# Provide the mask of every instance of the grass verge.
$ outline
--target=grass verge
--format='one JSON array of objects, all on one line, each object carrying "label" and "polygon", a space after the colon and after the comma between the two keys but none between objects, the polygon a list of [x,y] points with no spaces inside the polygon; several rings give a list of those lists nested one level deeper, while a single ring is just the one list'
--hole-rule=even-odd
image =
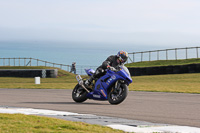
[{"label": "grass verge", "polygon": [[127,67],[150,67],[159,66],[163,66],[178,65],[182,65],[193,64],[200,63],[200,59],[185,59],[181,60],[166,60],[150,61],[138,62],[126,64]]},{"label": "grass verge", "polygon": [[[132,77],[133,81],[133,83],[129,85],[129,90],[134,91],[143,91],[162,92],[166,92],[187,93],[199,93],[200,95],[200,73],[196,73],[194,74],[181,74],[161,75],[141,76]],[[5,77],[0,77],[0,88],[15,88],[46,89],[73,89],[77,83],[75,76],[75,75],[62,70],[58,70],[59,75],[58,78],[41,78],[41,84],[37,85],[35,83],[34,78],[25,78]]]},{"label": "grass verge", "polygon": [[133,79],[133,83],[129,86],[130,90],[140,91],[144,91],[161,92],[167,92],[186,93],[199,93],[200,95],[200,74],[198,73],[196,74],[176,74],[166,75],[142,76],[132,77]]},{"label": "grass verge", "polygon": [[11,132],[26,133],[47,133],[51,132],[68,133],[122,133],[122,131],[118,130],[114,130],[108,127],[96,125],[93,125],[80,122],[73,122],[59,119],[44,117],[31,115],[15,114],[0,114],[0,132],[3,133]]},{"label": "grass verge", "polygon": [[4,67],[0,67],[0,69],[58,69],[58,77],[56,78],[41,78],[41,84],[37,85],[35,83],[35,79],[33,78],[29,78],[11,77],[0,77],[0,88],[22,88],[39,89],[70,89],[74,88],[74,87],[77,83],[77,81],[75,77],[76,75],[73,74],[66,71],[62,70],[58,68],[51,67],[35,66],[19,66],[21,67],[15,66],[16,67],[2,66]]}]

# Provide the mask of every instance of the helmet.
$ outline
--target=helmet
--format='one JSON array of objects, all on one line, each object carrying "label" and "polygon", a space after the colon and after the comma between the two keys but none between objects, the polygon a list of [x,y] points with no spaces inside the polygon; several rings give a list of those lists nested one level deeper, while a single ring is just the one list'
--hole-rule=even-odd
[{"label": "helmet", "polygon": [[117,55],[118,58],[121,63],[125,63],[127,61],[128,57],[128,53],[124,51],[119,51]]}]

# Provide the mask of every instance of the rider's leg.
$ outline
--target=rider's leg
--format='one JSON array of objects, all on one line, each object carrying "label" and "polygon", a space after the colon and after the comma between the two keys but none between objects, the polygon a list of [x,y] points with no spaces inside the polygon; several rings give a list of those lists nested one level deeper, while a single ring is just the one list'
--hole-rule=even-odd
[{"label": "rider's leg", "polygon": [[94,74],[87,80],[86,80],[85,84],[89,86],[95,78],[98,78],[102,76],[103,74],[104,76],[104,70],[100,67],[98,68],[97,68]]}]

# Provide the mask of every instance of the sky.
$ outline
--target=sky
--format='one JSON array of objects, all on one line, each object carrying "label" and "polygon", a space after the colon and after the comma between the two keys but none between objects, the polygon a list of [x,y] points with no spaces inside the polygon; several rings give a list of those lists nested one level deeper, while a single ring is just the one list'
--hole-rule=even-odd
[{"label": "sky", "polygon": [[0,46],[2,43],[15,42],[26,42],[27,46],[37,42],[45,46],[58,44],[61,45],[85,46],[102,47],[110,46],[117,47],[127,47],[131,46],[135,47],[137,52],[141,47],[156,48],[170,48],[181,47],[200,46],[200,0],[0,0]]}]

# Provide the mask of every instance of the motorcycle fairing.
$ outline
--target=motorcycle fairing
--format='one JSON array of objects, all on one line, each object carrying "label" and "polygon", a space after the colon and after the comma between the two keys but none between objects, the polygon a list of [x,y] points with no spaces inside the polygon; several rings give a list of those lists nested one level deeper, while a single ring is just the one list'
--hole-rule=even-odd
[{"label": "motorcycle fairing", "polygon": [[116,72],[113,72],[109,70],[108,70],[106,74],[106,75],[103,76],[99,78],[95,84],[94,91],[93,91],[89,93],[88,94],[87,96],[92,99],[101,100],[107,100],[108,90],[117,80],[124,80],[120,75],[116,74],[114,73]]},{"label": "motorcycle fairing", "polygon": [[[126,82],[127,82],[127,84],[128,86],[131,82],[132,84],[132,79],[124,69],[121,69],[121,71],[118,71],[117,74],[118,74],[122,77],[123,77]],[[125,77],[126,78],[124,78],[124,77]]]}]

